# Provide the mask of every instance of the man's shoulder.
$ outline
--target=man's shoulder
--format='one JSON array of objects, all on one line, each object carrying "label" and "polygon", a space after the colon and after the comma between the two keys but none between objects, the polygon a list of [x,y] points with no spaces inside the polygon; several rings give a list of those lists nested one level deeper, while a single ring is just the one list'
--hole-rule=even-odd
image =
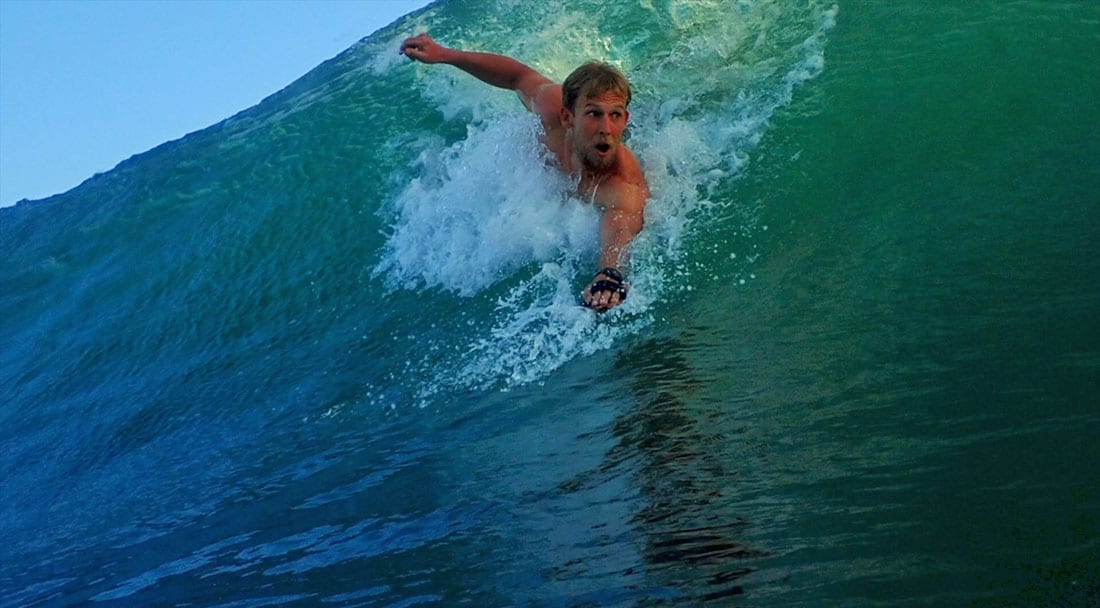
[{"label": "man's shoulder", "polygon": [[619,171],[609,176],[597,193],[597,201],[607,208],[614,208],[626,211],[641,211],[649,197],[650,193],[643,173],[639,164],[633,154],[628,152],[628,157],[620,166]]},{"label": "man's shoulder", "polygon": [[634,153],[623,145],[622,151],[623,155],[616,172],[612,177],[613,181],[623,188],[642,188],[648,195],[648,188],[644,173],[638,160]]},{"label": "man's shoulder", "polygon": [[528,109],[538,117],[548,137],[552,140],[558,138],[563,130],[560,120],[560,111],[562,95],[561,85],[550,81],[546,81],[534,90],[529,98],[524,98],[524,102]]},{"label": "man's shoulder", "polygon": [[547,79],[543,79],[530,89],[529,95],[524,95],[524,102],[530,110],[543,118],[544,122],[551,119],[555,122],[559,122],[559,114],[562,102],[562,86]]}]

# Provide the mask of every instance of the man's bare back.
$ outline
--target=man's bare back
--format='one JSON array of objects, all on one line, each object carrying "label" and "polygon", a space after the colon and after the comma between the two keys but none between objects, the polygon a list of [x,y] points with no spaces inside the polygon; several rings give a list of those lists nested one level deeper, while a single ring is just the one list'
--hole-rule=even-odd
[{"label": "man's bare back", "polygon": [[516,91],[527,108],[539,116],[545,132],[544,142],[557,159],[561,170],[572,175],[579,175],[578,194],[598,204],[603,210],[600,228],[601,247],[600,270],[582,294],[585,305],[601,312],[619,305],[625,298],[629,287],[620,269],[626,263],[628,245],[643,227],[645,206],[649,193],[639,162],[633,153],[622,144],[622,136],[629,118],[630,89],[625,77],[606,64],[590,63],[580,67],[562,84],[555,83],[533,69],[509,57],[497,54],[463,51],[442,46],[425,34],[404,40],[400,52],[413,59],[426,63],[446,63],[459,68],[491,85]]}]

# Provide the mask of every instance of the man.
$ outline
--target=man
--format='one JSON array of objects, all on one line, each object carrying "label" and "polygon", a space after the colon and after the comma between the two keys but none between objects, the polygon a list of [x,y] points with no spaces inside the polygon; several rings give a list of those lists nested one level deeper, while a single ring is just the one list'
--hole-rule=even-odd
[{"label": "man", "polygon": [[408,57],[426,63],[443,63],[453,65],[491,85],[516,91],[527,108],[538,115],[544,128],[544,143],[556,157],[563,172],[579,176],[578,195],[599,204],[603,211],[600,227],[601,249],[599,271],[582,296],[585,305],[599,312],[609,310],[625,300],[628,287],[621,269],[625,265],[628,245],[643,226],[643,214],[649,191],[638,160],[623,144],[621,139],[629,117],[630,88],[627,79],[612,66],[592,61],[578,68],[560,85],[520,62],[504,55],[465,51],[444,47],[425,34],[404,40],[400,51]]}]

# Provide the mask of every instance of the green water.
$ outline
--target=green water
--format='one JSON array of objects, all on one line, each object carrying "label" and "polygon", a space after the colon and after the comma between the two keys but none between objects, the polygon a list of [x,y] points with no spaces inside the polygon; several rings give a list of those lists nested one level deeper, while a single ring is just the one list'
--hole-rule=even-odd
[{"label": "green water", "polygon": [[[1092,250],[1100,240],[1100,15],[1095,3],[972,2],[930,8],[926,3],[866,2],[843,6],[829,43],[826,71],[771,131],[767,161],[755,167],[736,195],[761,205],[768,230],[758,244],[765,252],[747,286],[713,286],[686,307],[676,347],[689,355],[703,388],[690,399],[708,415],[724,411],[733,395],[748,434],[762,451],[763,466],[781,482],[780,496],[766,492],[750,536],[777,552],[768,571],[791,586],[780,605],[873,605],[884,603],[939,605],[1098,605],[1100,483],[1100,264]],[[812,588],[797,587],[807,567],[814,572]]]},{"label": "green water", "polygon": [[[0,605],[237,606],[1099,606],[1100,589],[1100,262],[1091,250],[1100,240],[1100,8],[1096,2],[735,2],[537,3],[509,0],[439,2],[374,35],[239,116],[129,160],[67,193],[0,212]],[[617,62],[634,82],[631,137],[653,192],[630,272],[635,285],[625,306],[600,319],[577,305],[576,293],[593,271],[595,214],[539,156],[534,123],[514,99],[441,66],[411,65],[395,53],[403,36],[425,29],[447,43],[514,54],[556,78],[590,57]]]}]

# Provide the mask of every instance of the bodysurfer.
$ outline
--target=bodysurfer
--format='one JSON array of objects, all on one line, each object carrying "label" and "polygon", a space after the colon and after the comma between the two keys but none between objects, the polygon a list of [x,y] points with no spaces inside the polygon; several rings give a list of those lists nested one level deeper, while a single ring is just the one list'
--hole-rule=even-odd
[{"label": "bodysurfer", "polygon": [[504,55],[459,50],[440,45],[425,33],[403,41],[401,52],[412,59],[426,63],[442,63],[454,66],[493,86],[516,91],[526,107],[540,118],[544,131],[542,140],[556,158],[562,171],[579,177],[578,195],[601,206],[599,271],[582,294],[584,305],[600,312],[609,310],[625,300],[629,286],[621,270],[626,261],[628,245],[643,227],[644,207],[650,194],[639,163],[633,153],[623,145],[622,136],[629,117],[628,105],[631,97],[629,83],[623,74],[607,63],[589,62],[574,70],[562,84],[555,83],[532,68]]}]

